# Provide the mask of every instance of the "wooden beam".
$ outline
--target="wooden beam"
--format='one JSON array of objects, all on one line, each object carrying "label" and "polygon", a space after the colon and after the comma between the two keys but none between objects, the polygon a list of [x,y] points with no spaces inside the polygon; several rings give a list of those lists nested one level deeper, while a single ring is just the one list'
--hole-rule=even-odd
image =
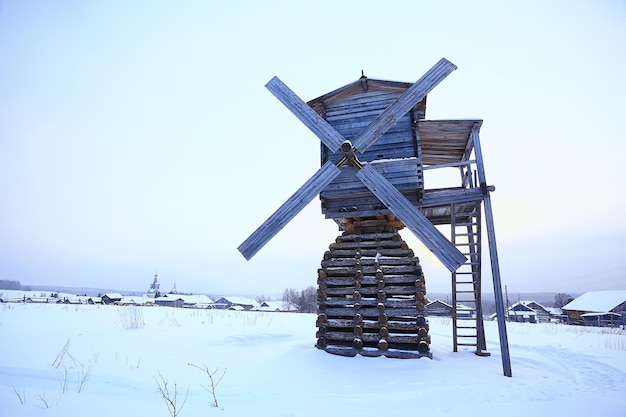
[{"label": "wooden beam", "polygon": [[241,253],[248,261],[294,217],[305,207],[339,174],[340,170],[333,163],[329,161],[319,170],[299,189],[273,214],[251,235],[237,248]]},{"label": "wooden beam", "polygon": [[304,102],[277,77],[273,77],[266,85],[266,88],[282,103],[306,126],[333,152],[337,151],[345,140],[337,131],[308,105]]},{"label": "wooden beam", "polygon": [[465,161],[446,163],[439,164],[427,166],[423,166],[423,170],[427,170],[443,168],[450,167],[460,167],[470,165],[476,162],[475,160],[463,160]]},{"label": "wooden beam", "polygon": [[495,232],[493,215],[489,191],[486,182],[486,177],[484,168],[482,152],[480,144],[478,127],[475,126],[472,131],[472,136],[476,157],[479,182],[480,186],[484,191],[484,205],[492,274],[498,326],[503,369],[504,376],[512,377],[512,375],[505,317],[504,300],[503,299]]},{"label": "wooden beam", "polygon": [[466,262],[466,257],[440,232],[435,227],[411,202],[369,164],[359,171],[356,174],[377,198],[381,200],[394,215],[398,217],[413,234],[451,271],[455,271],[458,267]]}]

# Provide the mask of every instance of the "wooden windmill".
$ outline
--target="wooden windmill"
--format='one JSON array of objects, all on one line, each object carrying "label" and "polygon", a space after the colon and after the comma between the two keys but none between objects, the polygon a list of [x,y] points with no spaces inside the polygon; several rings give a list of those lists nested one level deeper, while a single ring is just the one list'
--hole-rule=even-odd
[{"label": "wooden windmill", "polygon": [[[452,272],[454,351],[460,346],[474,346],[478,354],[484,354],[485,344],[480,302],[481,290],[481,206],[485,212],[496,298],[504,374],[510,376],[510,365],[489,192],[494,189],[486,184],[478,134],[482,120],[452,120],[430,121],[425,119],[426,95],[457,67],[442,58],[414,84],[370,79],[364,76],[352,83],[306,103],[275,77],[265,86],[321,140],[322,167],[248,238],[237,248],[248,261],[313,199],[319,195],[323,214],[337,223],[342,233],[324,255],[318,274],[318,294],[317,347],[332,353],[348,356],[359,354],[367,356],[410,357],[431,356],[427,320],[424,316],[425,304],[425,284],[419,261],[397,232],[406,227]],[[426,189],[424,181],[425,170],[456,167],[460,173],[460,183],[448,188]],[[462,319],[457,312],[457,304],[469,305],[473,314]],[[450,240],[437,229],[436,225],[450,225]]]}]

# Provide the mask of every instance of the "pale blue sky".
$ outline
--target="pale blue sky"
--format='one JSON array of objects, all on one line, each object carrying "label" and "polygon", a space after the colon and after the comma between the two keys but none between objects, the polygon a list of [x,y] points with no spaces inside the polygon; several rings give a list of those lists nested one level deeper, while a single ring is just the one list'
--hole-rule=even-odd
[{"label": "pale blue sky", "polygon": [[[492,196],[503,284],[512,292],[541,291],[578,291],[626,288],[626,190],[624,114],[626,107],[626,1],[454,1],[248,1],[228,2],[206,1],[0,1],[0,277],[34,285],[49,284],[145,290],[157,268],[164,289],[221,294],[277,294],[287,287],[299,289],[316,284],[316,272],[323,254],[338,232],[333,222],[324,219],[316,199],[248,263],[235,248],[319,168],[319,140],[263,87],[275,74],[306,101],[358,79],[361,69],[372,78],[414,82],[443,56],[459,67],[428,96],[427,118],[484,118],[481,135],[488,182],[497,188]],[[451,285],[448,271],[407,231],[402,234],[422,259],[429,292],[447,291]],[[492,290],[489,273],[484,288]]]}]

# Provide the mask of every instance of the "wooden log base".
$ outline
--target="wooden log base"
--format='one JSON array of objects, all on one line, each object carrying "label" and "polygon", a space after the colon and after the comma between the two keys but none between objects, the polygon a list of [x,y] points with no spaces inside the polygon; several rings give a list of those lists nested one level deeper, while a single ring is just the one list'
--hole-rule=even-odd
[{"label": "wooden log base", "polygon": [[392,358],[432,358],[428,323],[423,314],[426,290],[424,278],[419,261],[399,235],[397,219],[378,218],[372,219],[355,219],[350,227],[330,245],[328,251],[324,253],[318,273],[318,287],[317,348],[333,354],[351,357],[358,355],[373,357],[384,356]]},{"label": "wooden log base", "polygon": [[433,356],[431,352],[422,353],[418,351],[410,351],[394,349],[390,349],[383,351],[377,348],[369,348],[365,347],[360,350],[354,349],[353,347],[336,345],[328,345],[323,349],[328,353],[348,357],[354,357],[358,354],[365,357],[377,357],[384,356],[389,358],[404,359],[417,359],[425,357],[433,359]]}]

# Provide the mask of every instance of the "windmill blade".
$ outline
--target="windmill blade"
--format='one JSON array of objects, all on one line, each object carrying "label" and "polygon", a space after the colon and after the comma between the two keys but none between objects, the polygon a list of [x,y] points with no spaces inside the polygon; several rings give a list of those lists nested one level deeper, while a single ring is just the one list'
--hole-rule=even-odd
[{"label": "windmill blade", "polygon": [[279,79],[274,77],[266,84],[266,88],[300,120],[333,152],[337,151],[345,140],[332,126],[303,101]]},{"label": "windmill blade", "polygon": [[410,87],[394,102],[370,123],[358,137],[353,142],[354,146],[358,151],[362,152],[368,148],[374,143],[392,127],[414,107],[420,101],[444,79],[453,71],[458,68],[453,64],[443,58]]},{"label": "windmill blade", "polygon": [[333,179],[339,175],[340,169],[329,161],[323,166],[273,214],[254,232],[237,248],[248,261],[291,220],[305,207],[310,203],[312,199],[322,191]]},{"label": "windmill blade", "polygon": [[453,273],[468,260],[420,211],[381,174],[370,164],[367,164],[355,174],[364,184],[394,215],[398,217],[411,232]]}]

